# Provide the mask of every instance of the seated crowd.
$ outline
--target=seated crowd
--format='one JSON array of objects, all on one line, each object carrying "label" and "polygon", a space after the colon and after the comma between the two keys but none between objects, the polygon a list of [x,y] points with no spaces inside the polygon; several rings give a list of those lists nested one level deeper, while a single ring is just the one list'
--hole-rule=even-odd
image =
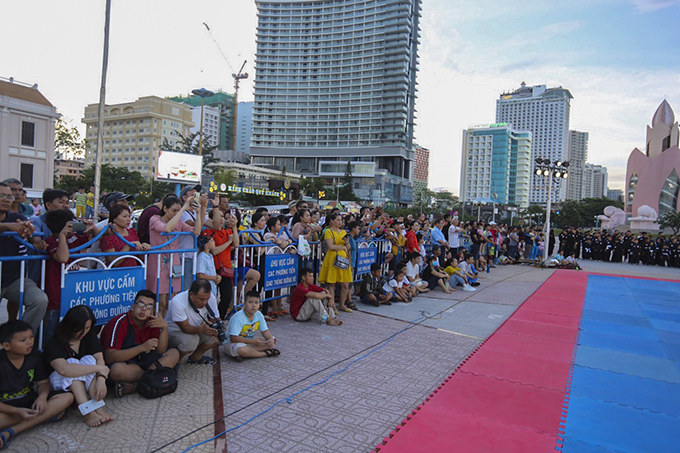
[{"label": "seated crowd", "polygon": [[[358,308],[353,301],[376,306],[410,302],[419,294],[440,290],[449,294],[459,286],[465,291],[475,291],[480,273],[491,258],[481,242],[489,242],[483,226],[461,226],[447,215],[431,222],[422,214],[417,218],[392,218],[380,208],[362,208],[358,215],[342,213],[337,209],[324,213],[302,200],[291,203],[289,215],[270,216],[265,207],[243,217],[238,209],[230,208],[227,196],[211,199],[197,186],[186,186],[177,197],[172,193],[144,209],[134,226],[128,196],[118,191],[107,194],[101,202],[108,218],[94,224],[88,194],[76,196],[86,204],[74,213],[69,207],[69,193],[49,188],[43,194],[41,209],[30,218],[15,193],[15,182],[0,183],[0,232],[14,232],[35,248],[35,252],[13,237],[0,236],[0,256],[47,255],[28,261],[25,270],[19,261],[3,261],[1,295],[8,300],[8,322],[0,327],[0,448],[5,448],[15,435],[43,421],[58,422],[70,405],[76,404],[89,427],[99,426],[114,419],[101,404],[109,392],[117,397],[134,392],[149,372],[160,369],[178,370],[180,360],[189,365],[214,364],[216,359],[207,353],[217,345],[233,360],[280,356],[268,324],[287,314],[300,323],[318,317],[325,325],[340,326],[339,312],[351,313]],[[60,318],[62,268],[67,264],[69,272],[87,268],[140,266],[136,252],[163,251],[146,257],[146,288],[137,292],[130,310],[112,318],[100,330],[94,312],[86,305],[74,306]],[[299,284],[286,296],[279,290],[263,291],[265,257],[273,248],[280,253],[293,253],[302,242],[319,243],[320,252],[300,257]],[[360,242],[369,240],[389,241],[389,249],[364,275],[356,275]],[[88,246],[87,253],[103,253],[100,260],[77,260],[80,250]],[[190,232],[173,241],[167,241],[172,232]],[[464,244],[472,231],[475,238],[471,247]],[[16,320],[20,303],[23,307],[22,320]],[[281,302],[289,299],[288,311]]]}]

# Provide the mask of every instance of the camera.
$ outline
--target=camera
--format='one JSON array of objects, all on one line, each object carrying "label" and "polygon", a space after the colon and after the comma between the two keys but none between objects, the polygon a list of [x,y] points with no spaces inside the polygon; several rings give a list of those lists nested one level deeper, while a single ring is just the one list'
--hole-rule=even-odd
[{"label": "camera", "polygon": [[83,234],[87,228],[87,225],[83,222],[73,222],[72,227],[73,230],[75,234]]},{"label": "camera", "polygon": [[218,331],[218,340],[220,344],[226,344],[229,340],[226,331],[226,327],[224,321],[220,320],[216,320],[209,324],[210,327]]}]

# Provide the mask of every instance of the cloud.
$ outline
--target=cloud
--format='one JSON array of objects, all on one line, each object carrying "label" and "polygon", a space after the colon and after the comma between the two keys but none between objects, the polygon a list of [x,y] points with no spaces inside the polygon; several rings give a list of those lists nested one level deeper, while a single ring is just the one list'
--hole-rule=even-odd
[{"label": "cloud", "polygon": [[641,13],[649,13],[658,11],[666,8],[680,5],[680,0],[631,0],[631,2],[634,6],[637,11]]},{"label": "cloud", "polygon": [[570,33],[583,27],[585,22],[580,20],[576,21],[572,21],[560,22],[546,25],[536,30],[530,31],[526,33],[516,35],[510,39],[508,39],[502,47],[508,49],[533,45],[543,42],[555,37]]}]

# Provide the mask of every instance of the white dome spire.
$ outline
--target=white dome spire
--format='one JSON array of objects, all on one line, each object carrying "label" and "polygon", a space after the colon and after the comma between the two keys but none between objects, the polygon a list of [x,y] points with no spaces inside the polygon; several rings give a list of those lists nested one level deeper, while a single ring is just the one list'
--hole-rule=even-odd
[{"label": "white dome spire", "polygon": [[674,113],[668,102],[664,99],[660,105],[657,109],[653,117],[652,122],[652,128],[658,123],[660,122],[669,126],[673,125],[675,121]]}]

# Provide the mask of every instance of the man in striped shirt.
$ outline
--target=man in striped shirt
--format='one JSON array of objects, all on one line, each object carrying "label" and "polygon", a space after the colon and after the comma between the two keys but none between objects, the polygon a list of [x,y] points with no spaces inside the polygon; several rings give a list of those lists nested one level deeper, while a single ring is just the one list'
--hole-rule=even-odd
[{"label": "man in striped shirt", "polygon": [[154,369],[156,361],[167,367],[174,368],[177,364],[180,357],[179,350],[172,348],[168,349],[168,327],[166,321],[161,317],[154,315],[156,306],[156,295],[148,290],[142,290],[137,293],[131,309],[127,312],[111,319],[102,330],[101,341],[104,348],[104,355],[105,361],[110,370],[110,379],[114,381],[114,394],[119,397],[134,391],[136,383],[147,369]]}]

